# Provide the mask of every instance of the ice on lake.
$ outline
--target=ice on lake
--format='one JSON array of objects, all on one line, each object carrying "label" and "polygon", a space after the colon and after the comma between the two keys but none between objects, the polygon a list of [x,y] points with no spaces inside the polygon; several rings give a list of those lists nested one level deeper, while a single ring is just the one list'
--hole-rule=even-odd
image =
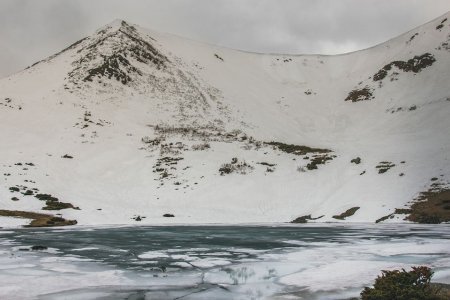
[{"label": "ice on lake", "polygon": [[[370,285],[381,270],[405,268],[416,265],[428,265],[436,272],[432,281],[450,283],[450,225],[424,226],[403,224],[387,225],[338,225],[334,224],[314,225],[257,226],[170,226],[99,228],[37,229],[13,229],[0,231],[0,299],[174,299],[178,298],[187,299],[343,299],[358,296],[363,287]],[[43,245],[49,249],[41,251],[30,251],[32,245]]]}]

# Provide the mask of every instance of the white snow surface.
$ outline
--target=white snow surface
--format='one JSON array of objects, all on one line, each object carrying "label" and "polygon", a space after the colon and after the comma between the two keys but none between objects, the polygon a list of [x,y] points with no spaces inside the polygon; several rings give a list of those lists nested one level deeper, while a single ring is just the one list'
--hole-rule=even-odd
[{"label": "white snow surface", "polygon": [[[64,218],[77,220],[80,225],[112,224],[288,222],[302,215],[323,216],[317,222],[338,221],[331,217],[354,207],[361,207],[347,222],[372,222],[406,205],[430,186],[432,177],[437,177],[440,184],[447,185],[450,179],[450,117],[450,22],[447,14],[382,44],[368,49],[337,56],[258,54],[217,47],[115,21],[68,49],[14,75],[0,80],[0,181],[0,209],[44,212],[45,203],[30,195],[10,191],[9,187],[26,186],[22,191],[35,188],[34,193],[49,194],[80,209],[65,209],[58,211]],[[305,168],[313,154],[297,155],[286,153],[264,143],[271,141],[327,149],[336,157],[312,171]],[[393,67],[382,81],[374,81],[372,76],[390,62],[408,60],[427,52],[437,61],[417,73],[405,72]],[[116,69],[129,77],[125,85],[106,72],[86,80],[91,72],[102,65],[102,57],[120,53],[127,59],[131,67],[124,63]],[[374,99],[358,102],[344,101],[350,91],[368,86],[372,91]],[[235,158],[251,166],[231,174],[220,175],[219,167]],[[376,167],[383,160],[396,165],[382,175]],[[21,222],[0,219],[0,226],[19,226]],[[186,134],[169,128],[196,129],[198,134]],[[152,59],[138,53],[143,49],[150,51]],[[361,157],[361,164],[349,163],[355,157]],[[194,150],[195,146],[208,144],[209,148]],[[159,139],[161,144],[151,145],[153,139]],[[172,161],[160,162],[168,156]],[[162,217],[171,213],[176,217]]]}]

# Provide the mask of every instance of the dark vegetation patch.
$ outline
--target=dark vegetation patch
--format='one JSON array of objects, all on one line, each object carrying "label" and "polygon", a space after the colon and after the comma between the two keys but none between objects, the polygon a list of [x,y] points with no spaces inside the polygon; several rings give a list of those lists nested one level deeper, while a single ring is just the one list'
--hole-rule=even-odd
[{"label": "dark vegetation patch", "polygon": [[172,218],[176,216],[173,214],[167,213],[162,216],[165,217]]},{"label": "dark vegetation patch", "polygon": [[[111,122],[105,120],[99,119],[96,121],[92,120],[92,115],[90,111],[85,111],[82,118],[78,118],[81,120],[73,125],[76,127],[83,129],[87,128],[91,125],[101,126],[102,127],[106,125],[111,125]],[[96,137],[97,133],[95,131],[93,132],[92,133],[92,137]],[[82,137],[84,137],[84,134],[82,134]]]},{"label": "dark vegetation patch", "polygon": [[31,190],[26,190],[26,191],[22,193],[22,194],[26,196],[31,195],[33,195],[35,193]]},{"label": "dark vegetation patch", "polygon": [[195,151],[202,151],[208,149],[212,148],[211,147],[209,143],[205,142],[203,143],[192,145],[191,149]]},{"label": "dark vegetation patch", "polygon": [[72,208],[73,209],[80,209],[76,207],[75,207],[70,203],[61,202],[57,201],[46,201],[46,206],[41,209],[46,210],[59,210]]},{"label": "dark vegetation patch", "polygon": [[361,208],[359,207],[353,207],[338,215],[334,215],[333,217],[334,219],[345,220],[346,218],[351,216],[355,214],[355,212],[359,210]]},{"label": "dark vegetation patch", "polygon": [[37,189],[33,188],[34,189],[30,189],[26,186],[22,185],[17,185],[13,187],[9,187],[10,192],[14,193],[19,192],[23,195],[27,196],[32,195],[33,195],[36,190],[37,192]]},{"label": "dark vegetation patch", "polygon": [[355,89],[350,92],[346,98],[345,101],[349,101],[356,102],[370,100],[374,98],[373,95],[373,91],[367,85],[366,87],[359,89]]},{"label": "dark vegetation patch", "polygon": [[257,164],[264,165],[264,166],[273,167],[277,165],[275,164],[273,164],[265,162],[257,162]]},{"label": "dark vegetation patch", "polygon": [[411,36],[408,42],[410,43],[413,39],[419,35],[419,33],[415,33],[415,34]]},{"label": "dark vegetation patch", "polygon": [[357,157],[353,159],[349,162],[356,164],[360,164],[361,162],[361,158],[359,157]]},{"label": "dark vegetation patch", "polygon": [[71,159],[73,159],[73,156],[66,154],[62,156],[62,158]]},{"label": "dark vegetation patch", "polygon": [[404,220],[425,224],[437,224],[445,222],[450,222],[450,188],[446,187],[442,183],[434,182],[428,190],[419,194],[417,198],[412,201],[410,207],[404,208],[396,208],[394,212],[377,220],[376,223],[378,223],[395,217],[395,215],[407,215]]},{"label": "dark vegetation patch", "polygon": [[433,273],[430,268],[423,266],[413,267],[411,271],[406,271],[405,269],[388,271],[383,269],[382,275],[377,277],[373,286],[374,287],[365,287],[360,295],[362,300],[386,300],[390,299],[403,300],[439,300],[450,299],[445,296],[446,292],[442,290],[437,286],[430,283]]},{"label": "dark vegetation patch", "polygon": [[376,220],[375,223],[379,223],[389,219],[392,219],[394,216],[394,214],[390,214],[385,216],[384,216]]},{"label": "dark vegetation patch", "polygon": [[318,165],[320,165],[324,164],[328,161],[330,161],[337,156],[333,155],[323,154],[321,155],[313,155],[310,162],[306,165],[306,168],[309,170],[313,170],[318,169]]},{"label": "dark vegetation patch", "polygon": [[389,214],[378,219],[374,222],[377,223],[382,222],[388,219],[392,219],[396,216],[394,215],[406,215],[411,213],[411,209],[407,208],[396,208],[393,213]]},{"label": "dark vegetation patch", "polygon": [[146,144],[148,144],[152,146],[156,146],[160,145],[161,141],[161,139],[159,138],[151,139],[150,137],[146,136],[142,138],[141,137],[141,141]]},{"label": "dark vegetation patch", "polygon": [[391,162],[385,161],[381,161],[376,167],[378,169],[378,173],[381,174],[386,172],[395,166],[396,165]]},{"label": "dark vegetation patch", "polygon": [[35,197],[41,201],[45,201],[46,205],[41,209],[46,210],[58,210],[71,208],[74,209],[79,209],[78,207],[74,207],[71,203],[60,202],[58,198],[54,197],[49,194],[36,194]]},{"label": "dark vegetation patch", "polygon": [[222,61],[224,61],[224,59],[217,54],[214,54],[214,56],[218,59]]},{"label": "dark vegetation patch", "polygon": [[20,105],[14,104],[14,102],[12,98],[7,97],[3,99],[5,100],[0,100],[0,106],[3,106],[8,108],[22,110],[22,107]]},{"label": "dark vegetation patch", "polygon": [[236,173],[243,174],[243,175],[252,170],[253,170],[253,166],[252,166],[248,164],[244,161],[239,163],[237,158],[232,158],[231,163],[228,163],[222,164],[223,165],[219,168],[219,172],[221,176],[225,175],[226,174]]},{"label": "dark vegetation patch", "polygon": [[147,217],[138,215],[133,217],[132,218],[132,219],[138,222],[141,221]]},{"label": "dark vegetation patch", "polygon": [[256,163],[267,167],[266,170],[266,172],[271,173],[275,171],[275,168],[276,164],[273,164],[265,162],[258,162]]},{"label": "dark vegetation patch", "polygon": [[291,154],[298,155],[305,155],[309,153],[328,153],[332,152],[331,150],[318,148],[313,148],[306,146],[290,144],[288,144],[277,142],[272,142],[274,141],[270,142],[265,143],[278,149],[281,151]]},{"label": "dark vegetation patch", "polygon": [[394,61],[386,65],[373,76],[373,81],[380,81],[384,79],[388,75],[388,71],[395,67],[404,72],[410,72],[417,73],[428,67],[432,65],[436,60],[433,55],[429,53],[426,53],[420,56],[415,56],[407,61]]},{"label": "dark vegetation patch", "polygon": [[27,227],[45,227],[62,226],[66,226],[78,224],[76,220],[69,220],[51,215],[24,211],[0,210],[0,216],[11,217],[30,219],[32,220],[29,225],[24,226]]},{"label": "dark vegetation patch", "polygon": [[386,110],[386,112],[395,113],[407,111],[413,111],[417,109],[418,108],[417,105],[413,105],[409,107],[394,107]]},{"label": "dark vegetation patch", "polygon": [[170,170],[172,169],[176,169],[176,166],[180,160],[184,160],[183,159],[182,157],[175,157],[163,156],[165,157],[158,158],[154,166],[153,167],[153,172],[155,173],[159,173],[160,180],[167,178],[171,175]]},{"label": "dark vegetation patch", "polygon": [[[283,152],[296,155],[305,155],[312,154],[311,157],[305,157],[305,159],[309,159],[311,161],[306,165],[306,169],[310,170],[314,170],[318,168],[317,166],[325,163],[331,160],[337,156],[329,154],[333,151],[328,149],[314,148],[306,146],[300,145],[288,144],[277,142],[271,142],[266,142],[265,144],[273,146],[274,149],[277,149]],[[303,166],[299,169],[304,171]]]},{"label": "dark vegetation patch", "polygon": [[299,217],[290,222],[291,223],[297,223],[299,224],[306,223],[310,220],[316,220],[322,218],[324,215],[314,218],[310,215],[305,215],[300,217]]},{"label": "dark vegetation patch", "polygon": [[439,24],[436,28],[436,30],[439,30],[440,32],[440,28],[441,29],[445,26],[443,24]]},{"label": "dark vegetation patch", "polygon": [[406,220],[419,223],[428,224],[437,224],[445,222],[450,222],[450,188],[441,188],[436,185],[428,190],[428,191],[420,193],[419,197],[415,199],[409,210],[410,214],[406,218]]}]

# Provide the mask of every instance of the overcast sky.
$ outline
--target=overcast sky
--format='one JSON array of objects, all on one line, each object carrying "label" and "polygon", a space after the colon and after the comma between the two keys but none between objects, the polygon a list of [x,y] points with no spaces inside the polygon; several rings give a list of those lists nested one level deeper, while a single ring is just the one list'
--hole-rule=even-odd
[{"label": "overcast sky", "polygon": [[118,18],[155,30],[172,33],[193,39],[210,43],[248,51],[279,53],[312,53],[333,54],[347,52],[372,46],[402,33],[442,15],[450,10],[450,0],[125,0],[0,0],[0,78],[16,72],[37,61],[57,52],[79,39],[91,34],[98,28]]}]

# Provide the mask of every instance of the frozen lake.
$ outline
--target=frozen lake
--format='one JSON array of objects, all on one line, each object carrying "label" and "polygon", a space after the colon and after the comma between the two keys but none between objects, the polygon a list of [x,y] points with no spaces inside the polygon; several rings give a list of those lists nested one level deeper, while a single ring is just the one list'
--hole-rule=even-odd
[{"label": "frozen lake", "polygon": [[[432,281],[450,283],[450,225],[437,225],[425,226],[400,224],[372,225],[309,224],[305,225],[249,226],[163,226],[128,227],[79,227],[63,229],[13,229],[0,231],[0,299],[346,299],[357,296],[363,287],[371,284],[381,269],[408,268],[413,265],[428,265],[436,272]],[[38,245],[47,246],[47,250],[31,251],[31,247]]]}]

